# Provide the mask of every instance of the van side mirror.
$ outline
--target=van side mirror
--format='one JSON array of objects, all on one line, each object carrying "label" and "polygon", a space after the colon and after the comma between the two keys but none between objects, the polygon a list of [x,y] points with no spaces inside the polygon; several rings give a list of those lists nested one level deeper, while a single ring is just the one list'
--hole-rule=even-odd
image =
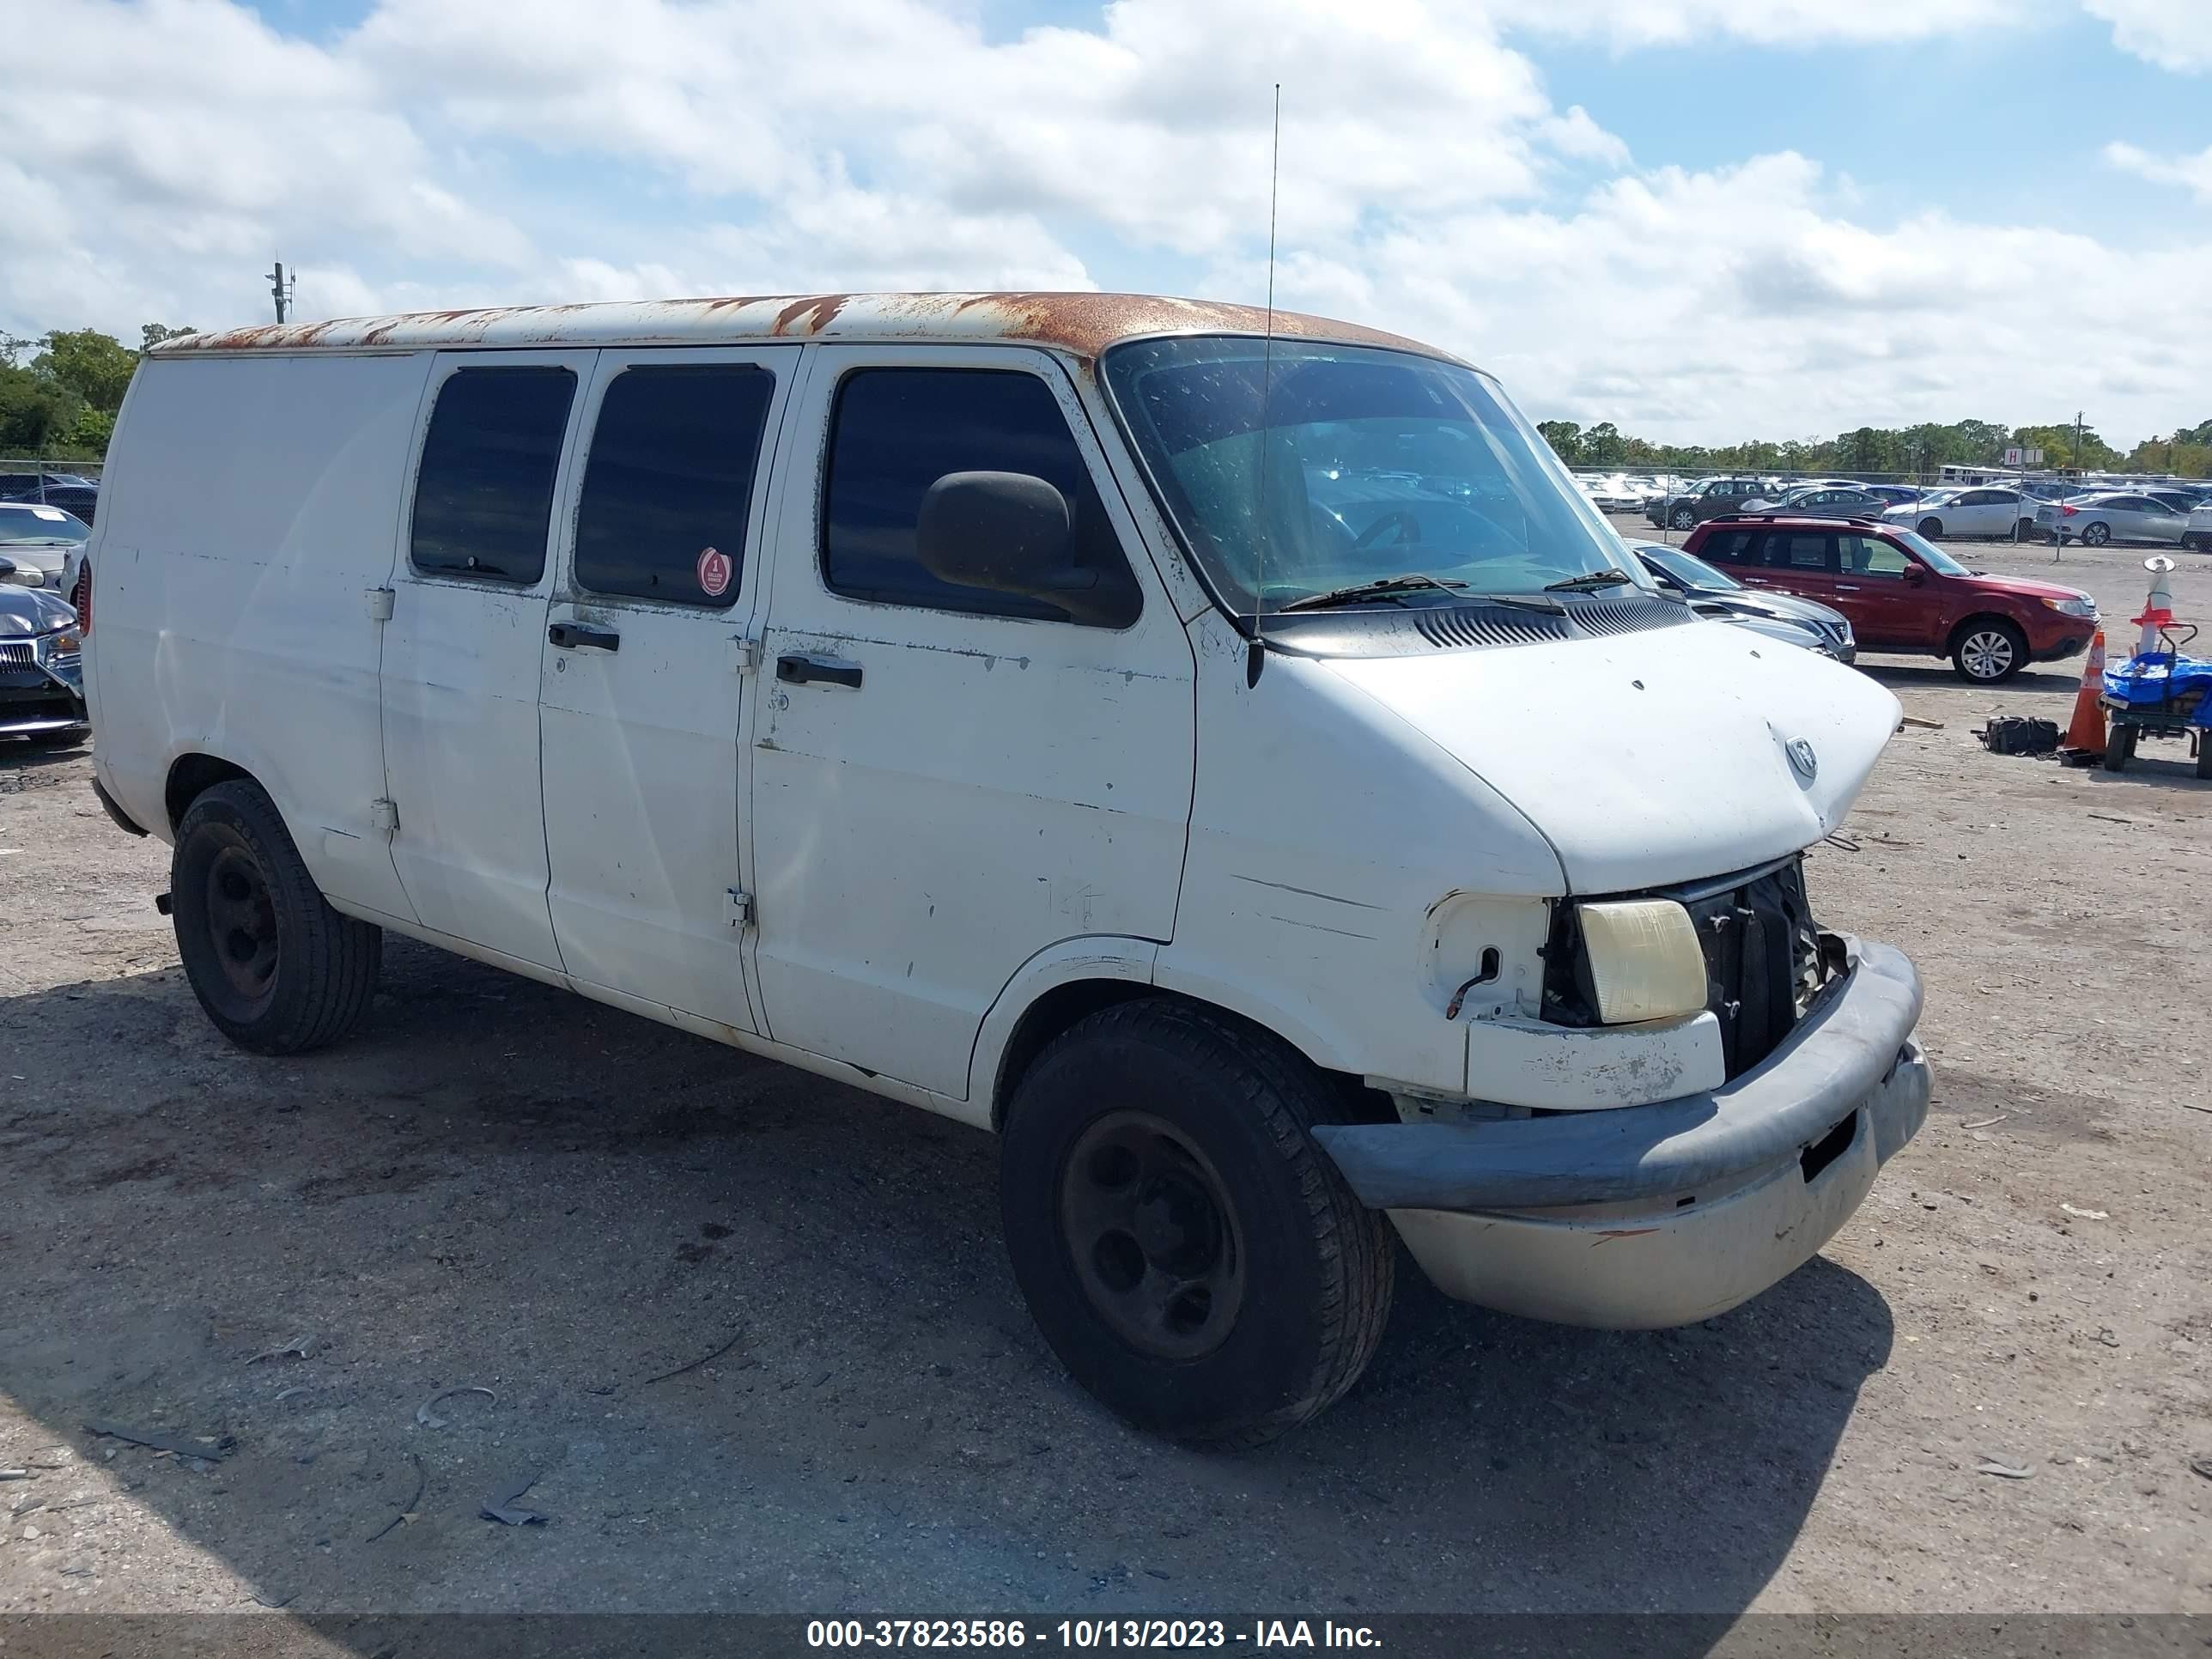
[{"label": "van side mirror", "polygon": [[1068,501],[1055,485],[1035,475],[1000,471],[963,471],[942,475],[923,495],[916,520],[916,550],[919,562],[933,575],[948,583],[1045,600],[1062,607],[1080,621],[1093,609],[1084,598],[1099,586],[1099,572],[1070,564],[1071,514]]}]

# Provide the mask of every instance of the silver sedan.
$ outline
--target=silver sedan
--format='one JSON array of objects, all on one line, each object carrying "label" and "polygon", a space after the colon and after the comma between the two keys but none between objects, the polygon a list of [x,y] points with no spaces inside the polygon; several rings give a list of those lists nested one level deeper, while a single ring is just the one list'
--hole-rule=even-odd
[{"label": "silver sedan", "polygon": [[2162,501],[2144,495],[2124,492],[2100,492],[2071,498],[2061,505],[2059,526],[2062,536],[2094,547],[2113,541],[2143,541],[2183,545],[2189,533],[2189,518]]}]

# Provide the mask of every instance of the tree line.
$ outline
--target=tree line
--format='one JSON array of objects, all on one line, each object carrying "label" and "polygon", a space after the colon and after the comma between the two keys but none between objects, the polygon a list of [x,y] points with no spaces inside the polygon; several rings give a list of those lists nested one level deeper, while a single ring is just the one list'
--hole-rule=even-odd
[{"label": "tree line", "polygon": [[1943,464],[1999,466],[2007,447],[2041,448],[2046,469],[2164,473],[2189,477],[2212,477],[2212,418],[2120,451],[2091,428],[2068,424],[2014,427],[1974,420],[1890,428],[1861,428],[1826,440],[1756,441],[1716,447],[1657,444],[1621,433],[1609,422],[1585,428],[1565,420],[1539,422],[1539,429],[1557,453],[1570,465],[1692,473],[1748,471],[1875,473],[1932,476]]},{"label": "tree line", "polygon": [[0,334],[0,455],[94,460],[104,457],[125,392],[143,351],[162,340],[194,330],[150,323],[142,326],[140,347],[129,349],[113,337],[93,329],[54,331],[33,339]]}]

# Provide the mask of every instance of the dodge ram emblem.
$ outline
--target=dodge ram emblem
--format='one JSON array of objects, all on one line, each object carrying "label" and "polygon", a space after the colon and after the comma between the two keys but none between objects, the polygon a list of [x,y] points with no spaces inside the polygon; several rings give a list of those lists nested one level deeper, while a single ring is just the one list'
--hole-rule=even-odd
[{"label": "dodge ram emblem", "polygon": [[1819,763],[1816,752],[1809,741],[1802,737],[1789,741],[1784,747],[1792,769],[1807,782],[1812,781],[1817,775]]}]

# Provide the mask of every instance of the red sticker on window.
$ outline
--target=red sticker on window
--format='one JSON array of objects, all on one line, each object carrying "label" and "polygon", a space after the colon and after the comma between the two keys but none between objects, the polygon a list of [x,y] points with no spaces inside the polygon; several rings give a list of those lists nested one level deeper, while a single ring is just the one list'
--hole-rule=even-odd
[{"label": "red sticker on window", "polygon": [[711,598],[719,598],[727,592],[733,575],[732,560],[710,545],[702,550],[697,560],[696,569],[698,584],[705,594]]}]

